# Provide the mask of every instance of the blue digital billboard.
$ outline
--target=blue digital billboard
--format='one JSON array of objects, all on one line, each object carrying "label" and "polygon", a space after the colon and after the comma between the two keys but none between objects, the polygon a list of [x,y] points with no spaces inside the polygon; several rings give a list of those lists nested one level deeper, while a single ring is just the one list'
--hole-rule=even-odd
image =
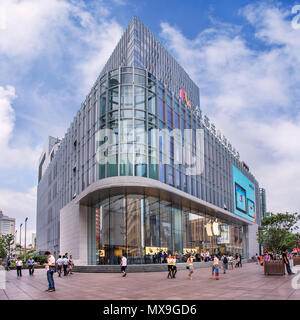
[{"label": "blue digital billboard", "polygon": [[255,200],[255,187],[253,183],[238,169],[234,166],[232,166],[233,174],[233,184],[234,206],[234,213],[242,217],[252,221],[256,221]]}]

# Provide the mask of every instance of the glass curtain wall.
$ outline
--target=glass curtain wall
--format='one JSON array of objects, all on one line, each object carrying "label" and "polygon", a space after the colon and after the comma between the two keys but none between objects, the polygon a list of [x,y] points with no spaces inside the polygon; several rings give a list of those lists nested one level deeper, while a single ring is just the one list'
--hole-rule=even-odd
[{"label": "glass curtain wall", "polygon": [[178,262],[186,261],[186,254],[194,253],[199,262],[201,258],[201,253],[209,252],[211,256],[215,253],[242,253],[243,247],[243,231],[242,227],[229,224],[205,213],[181,207],[170,202],[151,196],[132,194],[115,195],[101,201],[98,205],[89,209],[88,230],[89,237],[88,242],[89,264],[119,264],[123,253],[127,256],[129,264],[157,263],[164,263],[164,253],[175,253],[178,257]]},{"label": "glass curtain wall", "polygon": [[[109,163],[99,165],[99,179],[116,176],[137,176],[155,179],[201,198],[200,184],[203,179],[202,175],[189,176],[186,172],[185,165],[175,163],[186,151],[178,147],[182,144],[177,138],[167,134],[161,134],[157,131],[163,129],[170,133],[175,129],[182,130],[182,140],[184,144],[184,129],[193,129],[193,142],[195,142],[196,129],[201,129],[201,123],[194,120],[192,114],[181,100],[173,94],[151,74],[142,69],[129,67],[122,67],[106,74],[100,80],[100,89],[98,129],[110,128],[116,134],[113,142],[109,144],[106,154]],[[195,156],[195,143],[190,152],[190,156]]]}]

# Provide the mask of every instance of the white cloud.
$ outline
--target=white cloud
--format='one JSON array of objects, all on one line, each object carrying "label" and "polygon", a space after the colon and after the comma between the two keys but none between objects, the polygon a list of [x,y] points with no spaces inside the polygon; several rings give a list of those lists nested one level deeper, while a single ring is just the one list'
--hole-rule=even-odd
[{"label": "white cloud", "polygon": [[64,25],[66,20],[68,20],[68,11],[70,6],[66,1],[51,0],[46,2],[42,1],[28,0],[24,1],[14,0],[2,0],[2,7],[4,7],[6,12],[6,29],[1,33],[0,52],[10,57],[25,58],[40,54],[40,51],[46,49],[50,36],[56,32],[58,28]]},{"label": "white cloud", "polygon": [[[62,136],[75,113],[79,108],[83,98],[87,94],[122,34],[122,27],[110,17],[110,13],[103,1],[84,2],[80,1],[54,0],[45,1],[27,0],[1,0],[1,12],[5,12],[5,27],[0,28],[0,170],[7,177],[11,175],[11,181],[6,181],[0,176],[1,184],[12,186],[16,180],[16,190],[23,189],[19,186],[16,172],[21,172],[15,168],[24,168],[24,176],[33,170],[37,171],[37,162],[41,152],[40,139],[50,135]],[[29,215],[33,231],[35,223],[36,200],[32,190],[20,192],[3,188],[0,192],[0,205],[6,214],[22,220]],[[124,2],[118,1],[119,6]],[[8,82],[13,85],[7,87]]]},{"label": "white cloud", "polygon": [[167,46],[200,87],[200,103],[202,108],[237,148],[250,167],[262,186],[266,187],[268,199],[268,209],[274,211],[299,211],[300,203],[299,197],[300,189],[299,183],[300,175],[298,167],[300,154],[300,112],[299,108],[300,94],[300,57],[299,53],[300,45],[299,30],[292,29],[288,10],[282,8],[256,4],[245,7],[240,13],[245,17],[255,30],[255,37],[259,42],[258,49],[254,49],[242,35],[239,27],[216,23],[213,27],[202,31],[195,39],[187,39],[182,32],[166,23],[161,24],[162,31],[161,36],[165,39]]},{"label": "white cloud", "polygon": [[87,94],[89,90],[123,32],[121,26],[109,17],[110,13],[101,0],[89,7],[82,1],[52,0],[47,1],[25,0],[3,0],[2,6],[6,9],[7,22],[5,30],[1,31],[0,51],[3,61],[0,66],[5,72],[23,76],[30,71],[37,59],[42,57],[46,64],[50,64],[52,68],[57,69],[61,72],[61,64],[66,65],[72,60],[73,68],[66,74],[59,76],[77,82],[82,94]]},{"label": "white cloud", "polygon": [[21,140],[16,142],[12,140],[15,121],[15,112],[11,105],[12,101],[16,98],[15,88],[11,86],[7,86],[6,88],[0,86],[0,148],[1,152],[0,161],[0,168],[6,168],[27,167],[36,169],[37,165],[38,158],[42,150],[39,147],[35,148],[30,148],[28,141]]},{"label": "white cloud", "polygon": [[10,190],[4,189],[0,189],[0,207],[2,210],[4,215],[8,215],[10,217],[16,218],[16,229],[18,230],[17,239],[18,244],[19,242],[19,227],[21,223],[23,224],[22,235],[22,243],[24,246],[24,221],[26,217],[28,217],[27,230],[27,244],[31,243],[31,234],[35,232],[36,216],[36,186],[24,192],[17,192]]},{"label": "white cloud", "polygon": [[77,67],[78,73],[82,75],[82,92],[87,94],[89,90],[96,80],[102,68],[108,59],[114,48],[121,37],[123,30],[119,24],[112,20],[108,21],[104,21],[99,25],[94,21],[91,28],[90,26],[90,32],[85,33],[85,42],[89,49],[86,53],[84,58],[79,62]]}]

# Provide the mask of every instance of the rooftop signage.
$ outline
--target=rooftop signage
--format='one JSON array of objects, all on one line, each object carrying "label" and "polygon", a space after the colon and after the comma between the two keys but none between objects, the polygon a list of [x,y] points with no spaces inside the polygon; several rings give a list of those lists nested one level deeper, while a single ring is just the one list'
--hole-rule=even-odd
[{"label": "rooftop signage", "polygon": [[180,93],[181,101],[184,102],[185,100],[186,105],[190,108],[191,108],[191,104],[189,100],[187,98],[187,94],[185,90],[183,89],[181,89]]},{"label": "rooftop signage", "polygon": [[203,117],[200,109],[199,106],[192,108],[191,103],[188,99],[187,93],[184,89],[180,89],[180,96],[182,103],[186,104],[189,109],[198,117],[205,126],[208,129],[214,134],[229,151],[239,160],[240,158],[239,152],[237,152],[235,148],[233,148],[232,144],[227,140],[225,136],[222,136],[221,131],[217,130],[214,124],[210,122],[209,118],[206,116]]}]

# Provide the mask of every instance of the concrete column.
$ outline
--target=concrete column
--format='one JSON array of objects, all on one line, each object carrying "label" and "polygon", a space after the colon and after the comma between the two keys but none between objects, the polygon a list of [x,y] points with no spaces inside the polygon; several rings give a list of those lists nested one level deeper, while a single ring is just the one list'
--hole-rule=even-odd
[{"label": "concrete column", "polygon": [[251,259],[257,253],[258,255],[259,251],[259,245],[257,239],[258,225],[256,224],[251,224],[253,225],[248,225],[248,258]]},{"label": "concrete column", "polygon": [[88,207],[80,206],[73,202],[72,202],[60,210],[60,254],[62,255],[66,252],[73,256],[74,261],[75,265],[88,265],[87,252],[87,219]]}]

